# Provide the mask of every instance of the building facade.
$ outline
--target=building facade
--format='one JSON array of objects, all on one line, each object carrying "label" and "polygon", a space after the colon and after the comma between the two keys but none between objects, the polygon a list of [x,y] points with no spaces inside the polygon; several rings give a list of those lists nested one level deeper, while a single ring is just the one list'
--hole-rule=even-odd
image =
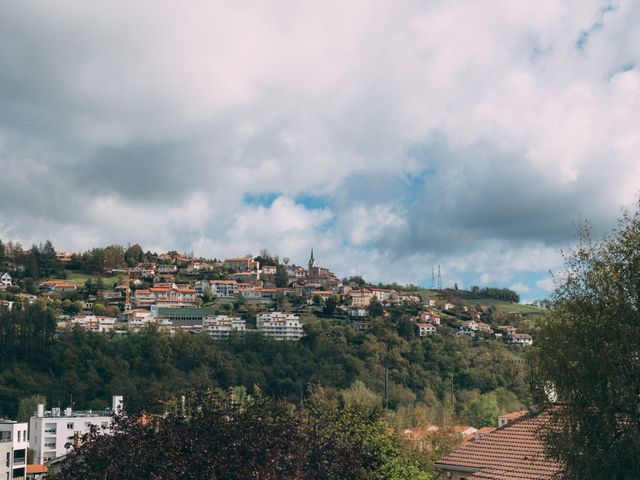
[{"label": "building facade", "polygon": [[257,315],[256,322],[257,330],[267,336],[276,340],[288,340],[297,341],[304,335],[303,328],[298,316],[293,314],[278,312],[271,312],[267,313],[262,313]]},{"label": "building facade", "polygon": [[27,452],[29,445],[27,434],[27,423],[19,423],[12,420],[0,420],[0,480],[19,478],[24,478],[26,474]]},{"label": "building facade", "polygon": [[29,435],[28,439],[30,446],[34,451],[34,460],[35,464],[41,464],[66,454],[70,449],[66,445],[71,444],[84,434],[89,432],[93,424],[106,433],[110,432],[112,416],[123,411],[123,396],[113,396],[112,401],[112,409],[101,411],[74,411],[70,408],[66,408],[63,412],[60,408],[53,408],[49,411],[45,411],[43,404],[38,405],[36,414],[29,420]]}]

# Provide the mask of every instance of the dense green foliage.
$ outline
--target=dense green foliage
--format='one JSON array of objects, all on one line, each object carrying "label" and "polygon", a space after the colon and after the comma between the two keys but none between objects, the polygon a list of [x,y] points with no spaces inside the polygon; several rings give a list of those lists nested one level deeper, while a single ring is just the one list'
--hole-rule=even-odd
[{"label": "dense green foliage", "polygon": [[[8,350],[0,369],[0,414],[15,417],[20,399],[37,394],[45,395],[51,405],[66,404],[71,396],[79,409],[103,407],[112,394],[125,394],[131,410],[158,411],[160,401],[194,388],[245,386],[251,391],[258,385],[266,394],[296,402],[301,400],[309,385],[319,384],[331,391],[346,389],[358,379],[383,398],[385,394],[385,373],[388,373],[387,402],[390,408],[421,403],[428,407],[433,421],[442,420],[443,412],[462,414],[465,405],[480,395],[502,387],[522,402],[527,401],[528,387],[521,354],[512,351],[501,342],[492,340],[457,338],[446,335],[419,338],[409,330],[403,330],[403,320],[375,319],[372,329],[363,332],[352,329],[348,322],[341,323],[309,318],[305,327],[307,334],[300,342],[277,342],[249,332],[244,338],[234,337],[228,341],[216,342],[204,335],[180,334],[170,337],[152,328],[137,334],[117,335],[97,334],[76,330],[60,334],[43,348],[25,347],[39,352],[35,357],[24,356],[21,350]],[[39,308],[26,311],[34,315],[44,313]],[[0,319],[13,318],[13,314],[4,313]]]},{"label": "dense green foliage", "polygon": [[556,427],[549,430],[547,437],[552,455],[564,464],[563,478],[601,478],[640,479],[640,212],[623,215],[618,228],[601,241],[593,241],[587,228],[581,231],[579,245],[567,255],[565,268],[553,298],[553,305],[535,356],[537,395],[541,400],[548,396],[557,397],[562,406],[549,409]]},{"label": "dense green foliage", "polygon": [[388,435],[380,410],[360,403],[333,402],[316,393],[304,406],[295,407],[284,402],[274,402],[260,395],[256,398],[246,398],[239,404],[210,390],[206,395],[190,398],[166,415],[152,418],[131,416],[116,418],[113,435],[102,435],[96,430],[86,435],[80,448],[68,455],[59,472],[51,476],[51,480],[100,479],[128,480],[132,478],[165,479],[181,478],[185,479],[336,480],[429,480],[429,476],[417,463],[401,455],[393,436]]}]

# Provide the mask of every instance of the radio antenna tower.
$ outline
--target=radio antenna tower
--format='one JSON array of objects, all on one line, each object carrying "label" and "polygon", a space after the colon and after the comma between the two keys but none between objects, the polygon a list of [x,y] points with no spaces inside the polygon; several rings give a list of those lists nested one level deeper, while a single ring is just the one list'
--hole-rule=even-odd
[{"label": "radio antenna tower", "polygon": [[442,290],[442,284],[441,269],[440,265],[438,265],[437,278],[437,288],[438,290]]},{"label": "radio antenna tower", "polygon": [[432,277],[431,286],[431,290],[435,290],[436,286],[435,269],[435,267],[432,267]]}]

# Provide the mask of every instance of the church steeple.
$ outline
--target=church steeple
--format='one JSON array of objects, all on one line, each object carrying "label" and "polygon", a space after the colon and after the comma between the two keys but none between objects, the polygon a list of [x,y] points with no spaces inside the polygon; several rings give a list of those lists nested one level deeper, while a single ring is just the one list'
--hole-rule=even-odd
[{"label": "church steeple", "polygon": [[311,255],[308,264],[308,270],[311,271],[311,269],[315,267],[315,263],[313,247],[311,250]]}]

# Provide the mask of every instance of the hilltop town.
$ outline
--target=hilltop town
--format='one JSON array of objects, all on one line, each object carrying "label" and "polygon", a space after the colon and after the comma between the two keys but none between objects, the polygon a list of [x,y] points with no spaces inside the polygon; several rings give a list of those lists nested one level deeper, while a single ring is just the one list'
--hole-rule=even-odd
[{"label": "hilltop town", "polygon": [[[96,248],[83,253],[56,252],[51,243],[25,251],[8,241],[0,250],[0,305],[10,310],[40,299],[55,307],[58,329],[80,328],[96,332],[135,332],[151,324],[170,334],[180,331],[209,334],[213,339],[221,339],[253,329],[277,340],[299,340],[304,334],[303,325],[305,316],[311,315],[338,320],[348,320],[354,329],[368,330],[371,318],[387,316],[399,306],[412,313],[415,334],[421,337],[445,332],[456,336],[497,338],[517,347],[530,346],[533,342],[529,323],[525,321],[524,314],[537,312],[535,308],[522,309],[517,303],[517,294],[506,289],[430,290],[417,287],[370,285],[360,277],[339,279],[329,268],[319,265],[312,250],[305,266],[291,264],[289,259],[270,255],[265,249],[256,257],[249,255],[221,260],[197,258],[192,254],[142,252],[141,246]],[[501,300],[502,313],[490,304]],[[513,305],[512,311],[504,311],[504,305]]]}]

